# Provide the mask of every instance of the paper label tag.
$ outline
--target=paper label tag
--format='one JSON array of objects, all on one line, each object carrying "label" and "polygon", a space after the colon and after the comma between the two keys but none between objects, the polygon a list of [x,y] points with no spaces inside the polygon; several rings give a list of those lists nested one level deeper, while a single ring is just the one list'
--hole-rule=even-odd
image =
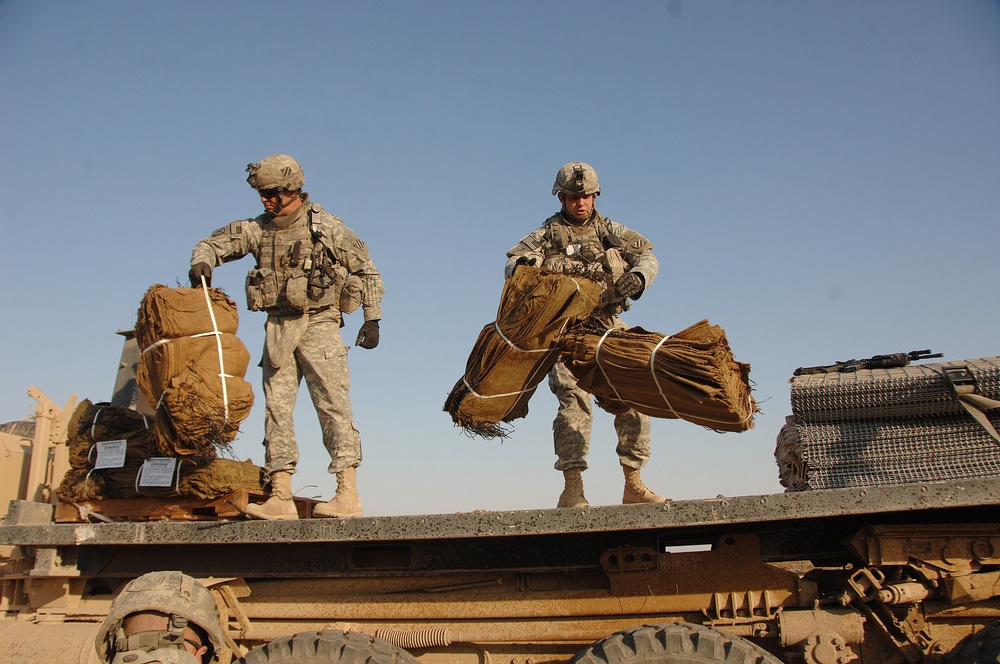
[{"label": "paper label tag", "polygon": [[145,460],[140,473],[139,486],[152,487],[172,487],[174,478],[174,472],[177,462],[177,458],[156,457]]},{"label": "paper label tag", "polygon": [[124,466],[127,446],[127,441],[123,439],[122,440],[102,441],[95,443],[96,453],[96,459],[94,465],[94,469],[113,468],[119,468]]}]

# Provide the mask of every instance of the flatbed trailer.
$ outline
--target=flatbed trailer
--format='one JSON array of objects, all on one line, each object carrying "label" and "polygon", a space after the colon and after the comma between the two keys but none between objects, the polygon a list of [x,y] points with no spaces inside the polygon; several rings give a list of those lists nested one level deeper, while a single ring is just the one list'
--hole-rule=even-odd
[{"label": "flatbed trailer", "polygon": [[[246,521],[235,496],[194,509],[185,499],[159,498],[132,513],[112,510],[109,503],[61,503],[55,490],[69,467],[66,430],[75,397],[60,408],[35,387],[30,390],[38,405],[32,422],[0,427],[0,505],[10,504],[0,526],[0,664],[98,663],[94,639],[117,591],[130,580],[150,571],[180,570],[201,580],[214,594],[226,640],[219,664],[242,658],[246,664],[446,663],[451,664],[851,664],[983,664],[1000,660],[1000,478],[994,477],[581,508],[281,521]],[[126,341],[112,402],[133,403],[136,348]]]},{"label": "flatbed trailer", "polygon": [[[359,632],[390,642],[422,662],[533,664],[564,662],[583,652],[594,662],[803,662],[813,664],[935,662],[979,662],[961,654],[982,648],[1000,611],[1000,478],[982,479],[600,507],[288,521],[219,520],[55,523],[51,503],[13,500],[0,527],[0,551],[8,551],[0,575],[4,621],[0,622],[0,660],[14,652],[12,662],[97,662],[91,642],[117,588],[147,571],[177,569],[201,579],[216,595],[234,659],[261,645],[305,632]],[[731,645],[746,640],[766,650],[769,658],[735,659]],[[680,644],[671,640],[664,624],[697,625]],[[722,646],[703,649],[717,635]],[[267,662],[292,661],[274,653]]]}]

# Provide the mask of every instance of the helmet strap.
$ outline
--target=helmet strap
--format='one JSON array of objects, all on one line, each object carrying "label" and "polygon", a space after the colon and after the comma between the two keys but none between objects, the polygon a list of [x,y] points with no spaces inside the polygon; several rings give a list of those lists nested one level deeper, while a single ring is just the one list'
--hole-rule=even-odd
[{"label": "helmet strap", "polygon": [[183,647],[184,641],[184,631],[188,624],[188,620],[182,616],[171,614],[166,630],[155,630],[139,632],[126,636],[121,626],[116,631],[114,643],[114,651],[121,652],[135,650],[149,650],[168,647]]},{"label": "helmet strap", "polygon": [[276,216],[278,215],[284,206],[282,199],[282,195],[285,190],[282,186],[277,189],[279,189],[277,197],[273,214]]},{"label": "helmet strap", "polygon": [[[273,212],[273,216],[278,216],[281,212],[286,206],[282,200],[282,194],[288,192],[289,190],[280,187],[280,191],[276,201],[275,207]],[[301,198],[302,196],[301,190],[299,190],[298,197]]]}]

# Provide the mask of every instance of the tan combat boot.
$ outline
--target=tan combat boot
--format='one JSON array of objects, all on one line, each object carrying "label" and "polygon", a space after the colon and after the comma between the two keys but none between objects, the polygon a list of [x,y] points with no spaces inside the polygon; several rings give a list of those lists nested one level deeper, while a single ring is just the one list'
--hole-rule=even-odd
[{"label": "tan combat boot", "polygon": [[363,516],[362,504],[359,497],[356,485],[356,467],[350,467],[337,473],[338,486],[334,497],[329,501],[316,505],[313,510],[313,517],[357,518]]},{"label": "tan combat boot", "polygon": [[245,514],[253,518],[269,520],[293,520],[298,519],[298,513],[293,498],[291,487],[291,473],[286,471],[277,471],[271,475],[271,497],[262,504],[250,504],[244,509]]},{"label": "tan combat boot", "polygon": [[622,466],[625,477],[625,482],[622,503],[625,504],[665,502],[666,498],[652,491],[645,486],[640,476],[640,470],[626,466]]},{"label": "tan combat boot", "polygon": [[557,508],[578,507],[586,507],[590,505],[584,494],[584,490],[582,478],[582,469],[578,467],[564,470],[563,472],[565,481],[564,489],[559,498]]}]

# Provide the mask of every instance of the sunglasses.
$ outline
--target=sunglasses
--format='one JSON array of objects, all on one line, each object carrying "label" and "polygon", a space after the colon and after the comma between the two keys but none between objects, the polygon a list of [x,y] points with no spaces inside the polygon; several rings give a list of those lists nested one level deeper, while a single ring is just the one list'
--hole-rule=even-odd
[{"label": "sunglasses", "polygon": [[283,190],[283,188],[272,188],[270,189],[262,189],[258,190],[259,195],[263,198],[269,199],[278,197]]}]

